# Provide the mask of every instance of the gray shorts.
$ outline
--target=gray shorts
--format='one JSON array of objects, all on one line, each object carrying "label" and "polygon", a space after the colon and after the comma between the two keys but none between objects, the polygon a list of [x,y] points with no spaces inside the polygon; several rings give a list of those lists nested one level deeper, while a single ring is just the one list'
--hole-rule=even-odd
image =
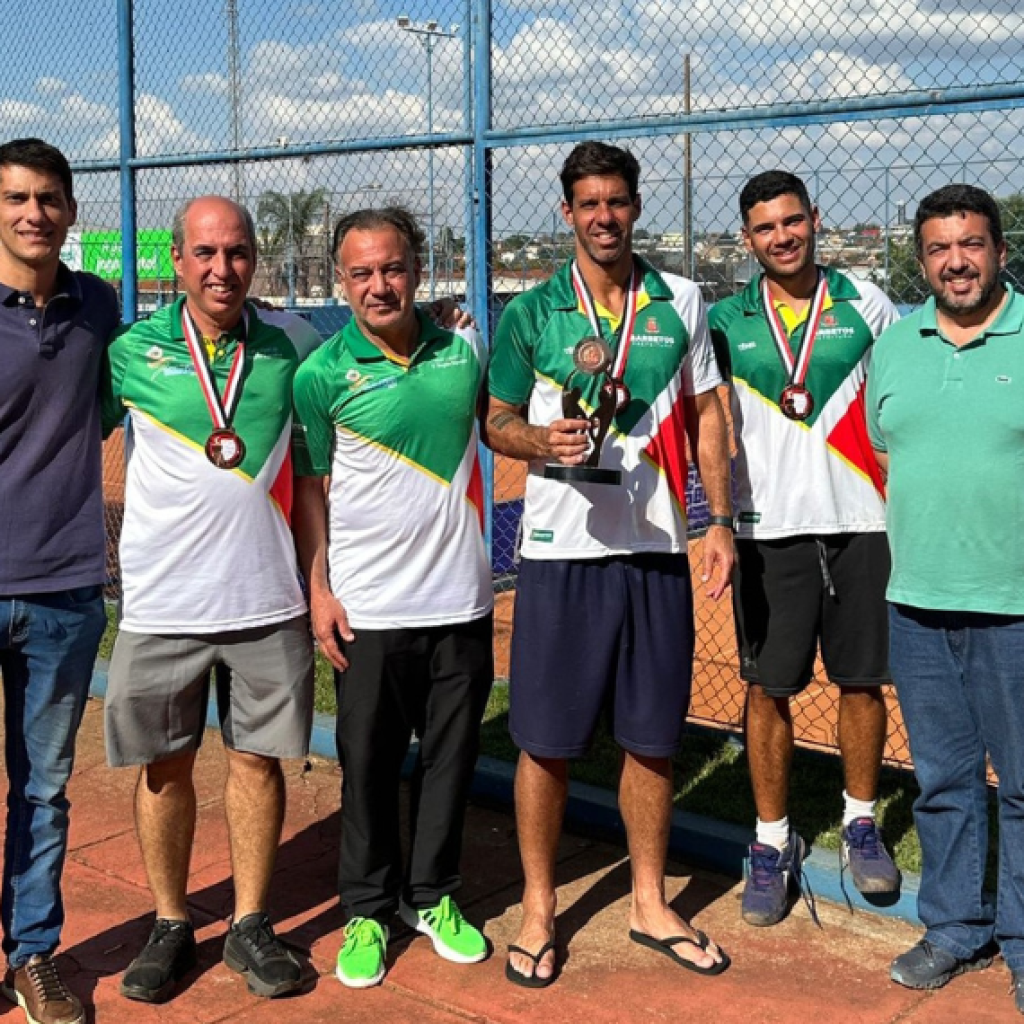
[{"label": "gray shorts", "polygon": [[120,631],[111,658],[105,707],[106,754],[111,767],[147,764],[199,749],[205,727],[211,670],[215,673],[218,711],[224,743],[234,750],[277,758],[303,758],[308,751],[313,711],[313,650],[307,615],[272,625],[212,634],[156,635]]}]

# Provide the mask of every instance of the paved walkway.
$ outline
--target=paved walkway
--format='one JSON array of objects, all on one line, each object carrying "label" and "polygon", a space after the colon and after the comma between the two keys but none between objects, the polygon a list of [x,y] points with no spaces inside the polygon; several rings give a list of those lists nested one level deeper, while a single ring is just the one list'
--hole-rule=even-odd
[{"label": "paved walkway", "polygon": [[[118,977],[147,936],[151,923],[149,898],[132,825],[133,771],[109,771],[103,761],[101,704],[91,700],[80,739],[78,765],[71,789],[73,804],[72,847],[64,879],[68,918],[62,957],[70,986],[95,1007],[95,1022],[227,1022],[438,1024],[472,1021],[484,1024],[595,1024],[665,1022],[692,1024],[855,1021],[859,1024],[967,1024],[1020,1020],[1007,993],[1009,974],[1003,965],[959,979],[938,993],[913,993],[888,982],[888,960],[915,940],[917,932],[901,922],[818,902],[824,930],[816,929],[801,906],[781,926],[760,932],[739,922],[738,886],[731,880],[673,864],[668,886],[677,907],[715,937],[732,954],[734,966],[720,978],[701,978],[626,940],[629,872],[622,848],[570,835],[561,845],[559,938],[566,956],[562,977],[548,990],[533,992],[510,986],[503,977],[503,949],[517,931],[520,876],[512,817],[506,811],[473,806],[468,821],[461,906],[474,921],[482,922],[498,953],[484,964],[460,968],[438,959],[425,938],[398,930],[391,945],[391,968],[381,988],[350,992],[332,978],[341,922],[334,895],[339,793],[338,766],[319,760],[304,774],[298,764],[288,765],[289,813],[274,886],[272,910],[281,935],[309,954],[309,988],[300,996],[269,1002],[248,995],[243,981],[220,964],[222,938],[231,906],[230,866],[221,798],[225,766],[218,739],[210,737],[198,762],[197,779],[201,810],[192,874],[191,902],[200,940],[200,964],[176,999],[160,1008],[127,1003],[117,993]],[[0,998],[0,1022],[21,1017]]]}]

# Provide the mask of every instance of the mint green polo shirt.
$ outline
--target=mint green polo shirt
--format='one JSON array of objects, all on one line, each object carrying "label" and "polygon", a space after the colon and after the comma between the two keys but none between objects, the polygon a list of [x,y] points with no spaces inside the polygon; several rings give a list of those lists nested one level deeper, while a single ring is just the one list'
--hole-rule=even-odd
[{"label": "mint green polo shirt", "polygon": [[875,344],[867,397],[868,426],[873,446],[889,455],[887,523],[893,563],[887,594],[889,601],[929,609],[1024,615],[1024,296],[1012,291],[1000,314],[986,331],[959,349],[939,333],[934,300],[886,330]]}]

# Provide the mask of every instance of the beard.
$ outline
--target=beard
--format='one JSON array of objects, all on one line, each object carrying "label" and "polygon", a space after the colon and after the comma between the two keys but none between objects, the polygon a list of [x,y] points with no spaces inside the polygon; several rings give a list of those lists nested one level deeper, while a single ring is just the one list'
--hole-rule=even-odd
[{"label": "beard", "polygon": [[[996,272],[991,278],[982,285],[976,295],[961,298],[948,296],[944,291],[935,293],[936,307],[943,312],[952,315],[972,314],[986,307],[992,300],[1000,286],[999,276]],[[977,280],[982,280],[980,274]]]}]

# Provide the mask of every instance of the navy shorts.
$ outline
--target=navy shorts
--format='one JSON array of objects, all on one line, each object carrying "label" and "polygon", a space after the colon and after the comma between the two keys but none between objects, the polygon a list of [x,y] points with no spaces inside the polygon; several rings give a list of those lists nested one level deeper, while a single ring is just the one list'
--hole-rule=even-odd
[{"label": "navy shorts", "polygon": [[840,687],[874,687],[890,682],[888,663],[888,609],[884,598],[890,570],[889,544],[883,532],[795,537],[771,541],[738,540],[733,586],[734,610],[743,680],[761,685],[768,696],[783,698],[800,693],[811,681],[818,644],[829,680]]},{"label": "navy shorts", "polygon": [[585,754],[603,708],[610,710],[612,732],[619,745],[629,752],[650,757],[670,757],[677,751],[689,705],[694,645],[693,604],[688,558],[682,554],[645,554],[589,560],[544,561],[523,559],[519,570],[510,663],[510,732],[517,747],[537,757],[569,759]]}]

